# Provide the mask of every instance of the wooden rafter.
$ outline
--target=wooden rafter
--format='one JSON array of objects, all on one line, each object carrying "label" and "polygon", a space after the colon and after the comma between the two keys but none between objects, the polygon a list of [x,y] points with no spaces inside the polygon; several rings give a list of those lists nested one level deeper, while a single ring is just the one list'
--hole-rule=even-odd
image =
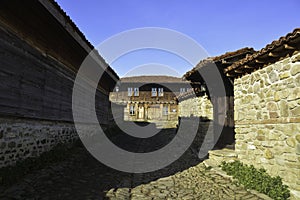
[{"label": "wooden rafter", "polygon": [[284,44],[284,48],[287,49],[293,50],[296,49],[288,44]]},{"label": "wooden rafter", "polygon": [[280,56],[272,52],[271,51],[268,55],[268,56],[273,57],[278,57]]}]

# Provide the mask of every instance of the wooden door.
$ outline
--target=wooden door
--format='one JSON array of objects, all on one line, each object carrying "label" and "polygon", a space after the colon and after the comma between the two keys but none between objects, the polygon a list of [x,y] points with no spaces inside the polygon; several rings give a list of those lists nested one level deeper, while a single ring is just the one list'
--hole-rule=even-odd
[{"label": "wooden door", "polygon": [[139,106],[138,115],[138,119],[144,119],[144,107],[143,106]]}]

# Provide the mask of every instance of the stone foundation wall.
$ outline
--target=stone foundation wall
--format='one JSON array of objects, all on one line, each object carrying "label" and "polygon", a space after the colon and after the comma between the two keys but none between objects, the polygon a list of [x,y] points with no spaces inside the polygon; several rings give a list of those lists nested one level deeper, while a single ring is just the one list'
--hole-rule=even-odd
[{"label": "stone foundation wall", "polygon": [[270,174],[276,176],[278,175],[282,177],[285,184],[289,186],[294,197],[300,198],[300,53],[285,59],[237,79],[234,82],[235,104],[235,118],[236,144],[235,148],[239,159],[245,163],[265,168]]},{"label": "stone foundation wall", "polygon": [[212,104],[206,95],[201,97],[196,97],[192,98],[179,102],[178,108],[179,116],[182,117],[189,117],[193,116],[198,117],[203,117],[212,120],[213,118],[213,108]]},{"label": "stone foundation wall", "polygon": [[17,160],[22,160],[29,157],[35,157],[46,151],[49,151],[53,147],[59,143],[71,143],[78,138],[74,125],[70,123],[36,120],[22,119],[16,119],[0,118],[0,168],[6,166],[15,164]]}]

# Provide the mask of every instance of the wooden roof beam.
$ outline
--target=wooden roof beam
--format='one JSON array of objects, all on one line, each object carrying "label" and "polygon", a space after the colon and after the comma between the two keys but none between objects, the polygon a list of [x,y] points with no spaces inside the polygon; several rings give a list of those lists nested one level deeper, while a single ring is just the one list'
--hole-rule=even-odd
[{"label": "wooden roof beam", "polygon": [[288,44],[284,44],[284,48],[286,49],[293,50],[296,48]]},{"label": "wooden roof beam", "polygon": [[264,63],[264,61],[257,59],[255,59],[255,63],[261,63],[259,64]]},{"label": "wooden roof beam", "polygon": [[244,71],[240,69],[237,69],[233,71],[238,74],[243,74],[244,72]]},{"label": "wooden roof beam", "polygon": [[229,77],[236,77],[236,75],[231,73],[226,73],[226,76]]},{"label": "wooden roof beam", "polygon": [[275,52],[271,52],[267,55],[270,57],[275,57],[273,58],[279,57],[279,55],[274,53]]},{"label": "wooden roof beam", "polygon": [[[247,69],[254,69],[256,67],[248,66],[250,65],[245,65],[244,68]],[[259,62],[262,63],[264,62]]]}]

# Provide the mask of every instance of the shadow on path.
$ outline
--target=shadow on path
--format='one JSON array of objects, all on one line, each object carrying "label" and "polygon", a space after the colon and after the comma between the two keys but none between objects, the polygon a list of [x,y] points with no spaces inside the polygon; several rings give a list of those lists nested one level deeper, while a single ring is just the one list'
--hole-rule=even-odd
[{"label": "shadow on path", "polygon": [[[196,165],[201,162],[197,155],[205,130],[201,130],[197,135],[191,147],[176,161],[164,168],[156,171],[142,174],[136,174],[121,172],[108,167],[96,160],[82,145],[78,145],[71,156],[64,161],[47,167],[32,174],[27,175],[24,179],[8,188],[0,188],[0,199],[76,199],[104,199],[106,192],[112,188],[119,188],[123,187],[132,188],[160,178],[168,176],[184,170]],[[110,138],[114,143],[121,147],[130,151],[141,152],[148,152],[162,147],[172,140],[176,133],[176,129],[161,129],[157,135],[147,139],[139,139],[131,137],[119,131],[117,135],[114,128],[114,136]],[[107,132],[108,136],[111,133]]]}]

